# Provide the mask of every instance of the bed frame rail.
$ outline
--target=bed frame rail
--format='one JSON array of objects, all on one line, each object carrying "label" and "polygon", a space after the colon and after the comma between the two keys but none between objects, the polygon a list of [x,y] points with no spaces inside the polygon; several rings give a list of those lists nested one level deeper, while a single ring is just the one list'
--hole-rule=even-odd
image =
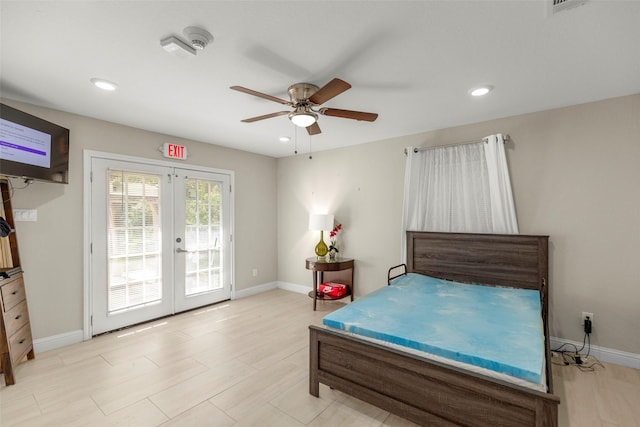
[{"label": "bed frame rail", "polygon": [[538,392],[441,364],[410,354],[397,351],[315,326],[310,326],[310,394],[319,397],[319,382],[422,425],[437,426],[557,426],[558,397],[550,394]]},{"label": "bed frame rail", "polygon": [[[402,264],[391,267],[388,271],[388,281],[387,285],[389,286],[390,285],[392,280],[398,277],[402,276],[407,275],[407,265],[405,264]],[[397,271],[398,269],[402,269],[402,271],[398,273]]]}]

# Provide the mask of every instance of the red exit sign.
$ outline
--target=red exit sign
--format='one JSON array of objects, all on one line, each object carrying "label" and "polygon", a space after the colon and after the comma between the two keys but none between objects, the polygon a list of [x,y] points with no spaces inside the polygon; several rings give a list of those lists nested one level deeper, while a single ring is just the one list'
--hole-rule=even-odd
[{"label": "red exit sign", "polygon": [[173,144],[169,143],[165,143],[163,149],[163,153],[164,157],[177,159],[181,159],[183,160],[187,158],[187,150],[186,146]]}]

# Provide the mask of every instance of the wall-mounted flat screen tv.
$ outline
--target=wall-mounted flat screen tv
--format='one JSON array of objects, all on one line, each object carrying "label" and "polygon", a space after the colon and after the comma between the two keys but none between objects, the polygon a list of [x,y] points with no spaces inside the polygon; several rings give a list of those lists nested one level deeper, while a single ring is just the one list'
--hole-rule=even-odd
[{"label": "wall-mounted flat screen tv", "polygon": [[69,130],[63,127],[0,103],[0,175],[52,182],[63,183],[68,183],[69,151]]}]

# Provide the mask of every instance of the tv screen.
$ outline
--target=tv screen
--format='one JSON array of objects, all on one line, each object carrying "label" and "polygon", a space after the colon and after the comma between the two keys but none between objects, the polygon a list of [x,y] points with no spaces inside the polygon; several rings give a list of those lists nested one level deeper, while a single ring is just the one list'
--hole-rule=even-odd
[{"label": "tv screen", "polygon": [[65,128],[8,106],[0,103],[0,175],[24,178],[51,182],[68,183],[69,145],[69,130]]}]

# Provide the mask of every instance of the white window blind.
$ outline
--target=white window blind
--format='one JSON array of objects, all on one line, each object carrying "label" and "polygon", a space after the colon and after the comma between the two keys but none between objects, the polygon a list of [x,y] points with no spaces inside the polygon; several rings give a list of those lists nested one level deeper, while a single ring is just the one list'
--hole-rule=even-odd
[{"label": "white window blind", "polygon": [[160,201],[159,197],[160,176],[151,174],[116,171],[111,170],[109,174],[108,262],[108,312],[111,313],[158,301],[162,298],[162,257],[161,244]]}]

